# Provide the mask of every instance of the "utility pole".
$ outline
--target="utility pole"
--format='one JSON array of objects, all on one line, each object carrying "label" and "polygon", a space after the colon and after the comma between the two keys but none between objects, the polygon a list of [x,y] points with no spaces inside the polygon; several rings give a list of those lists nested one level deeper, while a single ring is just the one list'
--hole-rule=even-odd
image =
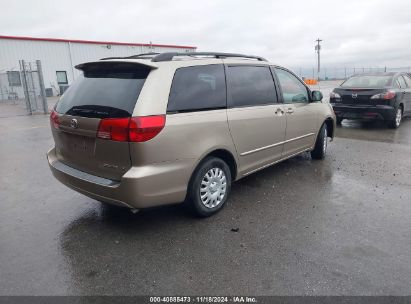
[{"label": "utility pole", "polygon": [[320,43],[322,40],[318,38],[315,42],[317,42],[317,45],[315,47],[315,51],[316,51],[318,56],[317,59],[317,77],[319,81],[320,65],[320,53],[321,47]]}]

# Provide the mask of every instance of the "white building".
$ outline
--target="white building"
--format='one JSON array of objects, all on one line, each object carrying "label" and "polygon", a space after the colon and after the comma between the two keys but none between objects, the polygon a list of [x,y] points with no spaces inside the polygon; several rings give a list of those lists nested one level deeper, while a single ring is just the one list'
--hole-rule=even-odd
[{"label": "white building", "polygon": [[[196,47],[187,46],[135,43],[130,43],[99,41],[92,41],[28,37],[0,36],[0,74],[9,72],[8,82],[12,81],[15,91],[22,91],[18,88],[19,78],[19,73],[10,73],[10,71],[19,71],[19,60],[33,61],[40,60],[42,64],[42,68],[44,76],[44,82],[46,89],[51,87],[54,95],[58,94],[59,86],[70,85],[79,73],[74,66],[80,63],[96,60],[106,57],[127,56],[150,52],[184,52],[195,51]],[[3,86],[11,84],[5,83]]]}]

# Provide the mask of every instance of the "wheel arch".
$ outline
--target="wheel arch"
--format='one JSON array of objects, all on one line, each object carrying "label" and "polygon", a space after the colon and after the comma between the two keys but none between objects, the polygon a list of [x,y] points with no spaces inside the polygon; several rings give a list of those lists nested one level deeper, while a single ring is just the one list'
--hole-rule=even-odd
[{"label": "wheel arch", "polygon": [[401,108],[403,116],[404,114],[404,103],[401,101],[398,106]]},{"label": "wheel arch", "polygon": [[[235,181],[238,173],[237,164],[237,162],[234,156],[229,150],[222,148],[217,148],[215,149],[205,153],[196,163],[194,166],[192,171],[187,185],[187,189],[189,188],[193,181],[193,177],[196,171],[202,163],[203,161],[209,157],[216,157],[221,159],[226,162],[230,170],[232,183],[234,181]],[[189,191],[187,191],[185,201],[186,201],[189,194]]]},{"label": "wheel arch", "polygon": [[233,153],[228,150],[224,148],[216,148],[212,150],[207,152],[198,159],[194,166],[190,177],[190,182],[193,175],[197,169],[204,160],[209,157],[216,157],[221,159],[226,162],[230,170],[232,181],[235,181],[238,173],[238,170],[237,161]]},{"label": "wheel arch", "polygon": [[237,172],[237,163],[235,158],[233,154],[229,151],[225,149],[217,149],[210,152],[203,157],[199,163],[199,164],[205,159],[208,157],[216,157],[221,159],[226,162],[230,170],[232,181],[236,180]]}]

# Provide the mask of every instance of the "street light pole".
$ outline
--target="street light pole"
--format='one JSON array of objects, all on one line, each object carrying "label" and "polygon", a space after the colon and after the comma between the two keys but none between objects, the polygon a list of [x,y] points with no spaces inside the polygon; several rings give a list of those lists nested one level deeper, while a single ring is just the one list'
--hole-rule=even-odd
[{"label": "street light pole", "polygon": [[317,45],[315,47],[315,51],[316,51],[318,56],[317,59],[317,77],[319,81],[320,65],[320,53],[321,47],[320,43],[322,40],[318,38],[317,41],[316,39]]}]

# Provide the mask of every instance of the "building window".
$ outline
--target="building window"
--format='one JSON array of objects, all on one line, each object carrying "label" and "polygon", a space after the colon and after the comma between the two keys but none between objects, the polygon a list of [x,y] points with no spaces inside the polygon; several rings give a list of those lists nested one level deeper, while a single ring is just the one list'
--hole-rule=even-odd
[{"label": "building window", "polygon": [[66,71],[56,71],[57,81],[59,85],[61,85],[68,84],[67,73]]},{"label": "building window", "polygon": [[19,71],[8,71],[7,74],[9,86],[21,86],[21,82],[20,73]]}]

